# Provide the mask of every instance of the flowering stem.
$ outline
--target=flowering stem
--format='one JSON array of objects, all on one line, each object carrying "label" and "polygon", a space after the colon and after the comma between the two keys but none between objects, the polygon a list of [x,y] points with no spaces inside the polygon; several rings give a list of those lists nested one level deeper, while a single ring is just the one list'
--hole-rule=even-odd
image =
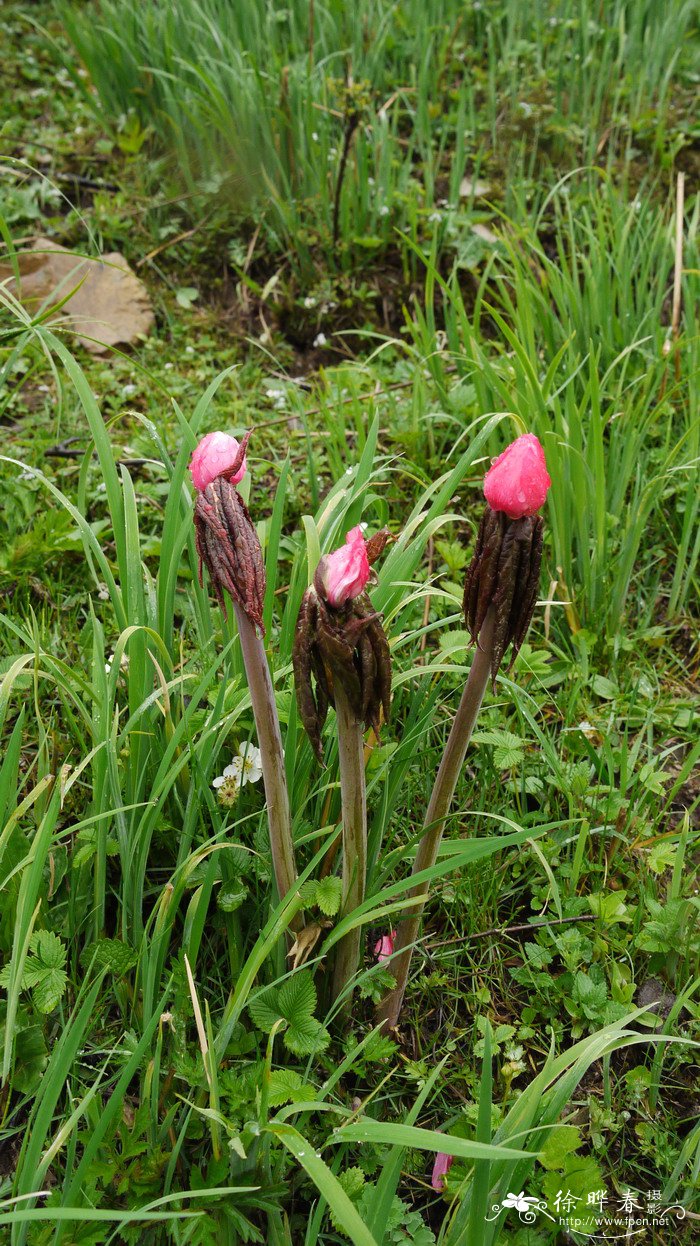
[{"label": "flowering stem", "polygon": [[[412,872],[416,874],[433,866],[436,861],[446,821],[472,733],[489,679],[494,635],[495,612],[490,606],[483,623],[469,674],[449,736],[436,778],[426,815],[423,836],[419,844]],[[378,1009],[378,1020],[382,1021],[385,1029],[396,1028],[407,983],[413,946],[418,936],[422,916],[428,896],[427,883],[422,883],[409,892],[410,898],[422,896],[422,900],[411,908],[411,915],[399,923],[394,955],[390,966],[397,985],[381,1003]]]},{"label": "flowering stem", "polygon": [[[365,896],[367,847],[365,768],[362,724],[356,716],[339,681],[334,690],[338,733],[343,837],[342,901],[341,915],[345,916],[361,904]],[[333,987],[334,1000],[342,995],[359,966],[361,931],[358,927],[347,933],[339,943],[336,954]],[[342,1007],[343,1014],[348,1015],[352,1001],[352,991],[345,995]]]},{"label": "flowering stem", "polygon": [[[257,731],[266,801],[271,852],[276,885],[279,899],[284,899],[297,880],[289,804],[280,727],[269,667],[262,640],[242,607],[234,601],[234,606],[242,653]],[[290,924],[294,930],[300,928],[301,922],[298,914]]]}]

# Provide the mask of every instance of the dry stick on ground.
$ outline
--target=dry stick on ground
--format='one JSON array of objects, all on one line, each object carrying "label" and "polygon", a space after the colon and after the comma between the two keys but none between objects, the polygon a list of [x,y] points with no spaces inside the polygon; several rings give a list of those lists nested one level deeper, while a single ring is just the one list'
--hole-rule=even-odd
[{"label": "dry stick on ground", "polygon": [[[468,746],[490,676],[495,620],[494,607],[490,606],[480,632],[470,671],[446,745],[426,814],[424,835],[419,844],[412,873],[416,874],[433,866],[437,859],[440,843]],[[401,921],[390,966],[397,985],[380,1004],[377,1014],[385,1029],[393,1029],[397,1025],[408,977],[413,947],[418,937],[422,916],[428,896],[429,883],[425,882],[414,887],[408,894],[410,898],[422,897],[411,911],[411,915]]]},{"label": "dry stick on ground", "polygon": [[339,217],[341,193],[352,139],[360,120],[359,110],[349,113],[346,119],[344,138],[336,185],[333,213],[333,243],[337,246],[339,233]]},{"label": "dry stick on ground", "polygon": [[496,936],[504,938],[517,933],[527,933],[533,930],[555,927],[574,922],[588,922],[596,920],[596,914],[584,914],[534,922],[511,925],[504,927],[496,927],[472,933],[467,933],[455,938],[431,943],[426,945],[427,950],[432,951],[459,943],[476,941],[488,937]]},{"label": "dry stick on ground", "polygon": [[177,244],[188,239],[201,230],[211,217],[211,213],[209,213],[193,227],[177,235],[176,237],[168,239],[137,261],[134,267],[138,268],[155,258],[159,254]]}]

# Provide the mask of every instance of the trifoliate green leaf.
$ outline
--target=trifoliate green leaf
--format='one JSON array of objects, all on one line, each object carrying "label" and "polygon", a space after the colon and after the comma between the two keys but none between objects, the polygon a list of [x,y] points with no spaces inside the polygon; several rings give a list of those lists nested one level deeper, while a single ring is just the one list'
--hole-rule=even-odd
[{"label": "trifoliate green leaf", "polygon": [[231,913],[236,911],[245,901],[248,895],[248,889],[243,882],[238,881],[226,885],[219,890],[217,897],[217,907],[224,912]]},{"label": "trifoliate green leaf", "polygon": [[[359,1200],[363,1193],[366,1182],[366,1177],[363,1171],[357,1165],[337,1174],[337,1179],[343,1190],[350,1200],[355,1203]],[[336,1217],[332,1209],[329,1209],[331,1222],[337,1231],[343,1233],[343,1227]]]},{"label": "trifoliate green leaf", "polygon": [[580,1148],[583,1142],[580,1130],[576,1126],[568,1125],[560,1125],[549,1131],[539,1155],[539,1162],[545,1169],[552,1170],[562,1169],[568,1156]]},{"label": "trifoliate green leaf", "polygon": [[311,1085],[303,1081],[302,1077],[295,1071],[290,1069],[276,1069],[271,1072],[268,1091],[269,1106],[276,1107],[289,1102],[298,1103],[308,1102],[316,1098],[316,1089]]},{"label": "trifoliate green leaf", "polygon": [[284,1034],[284,1042],[289,1050],[300,1056],[310,1055],[324,1050],[330,1040],[328,1033],[313,1015],[316,1005],[316,991],[311,974],[306,970],[295,974],[279,988],[270,988],[252,1001],[248,1005],[250,1016],[257,1028],[269,1033],[277,1020],[287,1021],[287,1028]]},{"label": "trifoliate green leaf", "polygon": [[304,904],[310,907],[316,904],[316,898],[318,883],[313,879],[308,879],[299,888],[299,894]]},{"label": "trifoliate green leaf", "polygon": [[316,889],[316,895],[315,902],[319,909],[327,916],[334,916],[339,911],[342,895],[342,880],[336,876],[330,875],[318,882]]},{"label": "trifoliate green leaf", "polygon": [[137,962],[138,956],[135,950],[121,940],[104,938],[93,944],[87,945],[81,956],[81,962],[84,967],[88,967],[94,955],[94,963],[99,968],[105,968],[119,977],[124,976]]},{"label": "trifoliate green leaf", "polygon": [[265,1033],[270,1033],[276,1021],[282,1017],[277,1004],[277,991],[272,987],[249,1002],[248,1010],[254,1025]]},{"label": "trifoliate green leaf", "polygon": [[67,986],[67,973],[61,969],[49,969],[44,972],[33,988],[32,995],[33,1002],[38,1011],[45,1013],[51,1012],[59,1003]]},{"label": "trifoliate green leaf", "polygon": [[285,982],[279,990],[278,997],[278,1005],[282,1016],[292,1024],[298,1024],[308,1017],[312,1017],[316,1006],[316,990],[309,970],[295,974]]},{"label": "trifoliate green leaf", "polygon": [[[21,990],[32,990],[34,1006],[41,1012],[47,1013],[57,1006],[67,986],[67,975],[64,968],[67,956],[66,948],[58,936],[50,931],[39,931],[31,936],[28,955],[23,968]],[[0,976],[0,986],[9,987],[10,967],[8,964]]]},{"label": "trifoliate green leaf", "polygon": [[30,949],[45,969],[61,969],[65,966],[67,955],[66,949],[60,938],[53,931],[43,930],[32,935],[30,942]]},{"label": "trifoliate green leaf", "polygon": [[298,1056],[303,1057],[320,1053],[327,1047],[330,1041],[330,1034],[315,1017],[308,1017],[297,1023],[288,1027],[284,1034],[284,1042],[288,1049]]}]

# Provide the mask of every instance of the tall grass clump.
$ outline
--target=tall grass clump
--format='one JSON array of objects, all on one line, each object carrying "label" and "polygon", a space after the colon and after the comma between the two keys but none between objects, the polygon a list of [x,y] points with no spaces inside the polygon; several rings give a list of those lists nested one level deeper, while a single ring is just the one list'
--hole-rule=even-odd
[{"label": "tall grass clump", "polygon": [[[413,799],[428,797],[425,763],[440,732],[441,704],[467,676],[466,637],[451,651],[424,650],[421,639],[436,627],[425,607],[439,600],[442,626],[460,618],[454,586],[438,587],[423,580],[426,549],[464,520],[457,501],[507,426],[521,427],[526,397],[531,419],[551,446],[553,479],[571,428],[545,423],[562,384],[532,382],[540,363],[517,345],[536,309],[526,304],[516,342],[507,298],[471,317],[447,284],[449,346],[486,406],[459,434],[431,480],[422,482],[379,562],[371,588],[372,622],[380,617],[394,669],[391,721],[372,737],[351,721],[352,767],[342,762],[343,733],[332,716],[320,722],[325,768],[320,769],[303,734],[291,680],[297,617],[323,557],[365,521],[373,531],[393,523],[384,483],[402,470],[382,449],[379,418],[358,421],[357,447],[344,449],[346,468],[297,524],[288,515],[292,458],[283,461],[274,490],[257,489],[253,469],[239,483],[265,568],[256,654],[200,581],[188,462],[230,372],[216,376],[190,411],[173,402],[163,428],[138,415],[154,447],[149,466],[161,484],[156,532],[146,517],[147,486],[115,455],[114,424],[108,426],[87,376],[45,312],[32,320],[3,285],[0,298],[9,323],[0,340],[7,362],[39,349],[78,410],[89,441],[71,485],[5,454],[3,473],[31,475],[52,512],[70,516],[79,549],[73,593],[56,623],[54,606],[1,615],[0,726],[6,743],[0,769],[1,1128],[11,1161],[0,1188],[0,1222],[12,1246],[79,1241],[272,1243],[282,1246],[346,1239],[361,1246],[391,1246],[400,1222],[406,1240],[430,1240],[422,1213],[396,1194],[407,1160],[420,1172],[439,1151],[460,1161],[462,1173],[441,1234],[446,1243],[496,1240],[483,1214],[532,1175],[541,1147],[592,1064],[651,1038],[636,1028],[642,1012],[628,1005],[567,1051],[543,1056],[543,1068],[508,1111],[494,1113],[490,1028],[487,1022],[475,1125],[467,1136],[435,1129],[445,1063],[415,1062],[407,1092],[390,1084],[402,1069],[395,1044],[366,1015],[391,984],[391,968],[360,948],[367,929],[390,930],[435,883],[499,863],[542,861],[544,845],[568,826],[541,810],[516,819],[487,811],[466,835],[438,843],[422,869]],[[279,724],[298,878],[276,898],[268,813],[254,781],[216,799],[232,755],[255,739],[256,709],[245,664],[265,663],[266,691]],[[363,888],[346,886],[340,829],[350,787],[362,781]],[[426,360],[446,387],[427,316],[412,325],[421,385]],[[499,316],[507,345],[485,366],[482,324]],[[683,1182],[694,1155],[689,1146],[675,1164],[667,1197]],[[556,497],[549,510],[552,535],[569,515]],[[345,1031],[351,998],[366,1023]],[[503,702],[486,689],[482,670],[479,690],[496,714]],[[619,446],[594,444],[595,455],[620,454]],[[507,273],[517,281],[517,251],[510,251]],[[592,384],[585,380],[577,401],[583,410]],[[377,1163],[367,1178],[361,1166],[369,1153]],[[615,370],[620,343],[602,366]]]},{"label": "tall grass clump", "polygon": [[309,282],[322,265],[334,272],[372,262],[395,245],[397,228],[415,241],[432,238],[436,218],[459,208],[464,169],[482,167],[507,188],[520,178],[577,163],[629,159],[640,143],[653,154],[668,158],[667,124],[675,87],[692,81],[694,5],[686,0],[664,5],[617,0],[522,5],[511,0],[469,8],[455,0],[401,3],[291,0],[283,8],[257,0],[233,6],[225,0],[180,0],[167,6],[150,0],[102,0],[94,6],[60,4],[60,13],[79,57],[88,69],[103,120],[113,128],[132,115],[165,154],[198,213],[204,198],[262,227],[261,246],[276,256],[287,255],[300,282]]},{"label": "tall grass clump", "polygon": [[[674,274],[674,202],[660,208],[641,196],[626,204],[605,177],[598,188],[579,193],[577,179],[564,179],[529,223],[502,218],[498,244],[474,294],[462,285],[458,271],[445,281],[429,260],[425,309],[417,308],[409,323],[413,343],[439,387],[447,412],[453,403],[454,371],[470,387],[478,410],[512,410],[529,423],[544,444],[554,484],[549,499],[551,592],[564,604],[573,631],[585,626],[600,638],[615,636],[628,613],[642,620],[677,617],[694,600],[700,551],[696,528],[700,422],[697,399],[697,378],[700,359],[697,326],[698,268],[698,203],[687,212],[683,227],[682,312],[678,334],[672,331],[671,298]],[[446,328],[438,331],[438,306]]]}]

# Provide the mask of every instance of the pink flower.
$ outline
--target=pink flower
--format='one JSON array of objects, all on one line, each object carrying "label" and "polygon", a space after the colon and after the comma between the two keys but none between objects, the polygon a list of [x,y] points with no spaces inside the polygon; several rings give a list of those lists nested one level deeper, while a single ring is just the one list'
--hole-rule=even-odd
[{"label": "pink flower", "polygon": [[543,447],[534,434],[526,434],[519,437],[512,443],[493,462],[484,479],[484,494],[492,511],[503,512],[513,520],[534,515],[544,505],[551,482],[547,469]]},{"label": "pink flower", "polygon": [[245,443],[239,443],[234,437],[217,430],[204,436],[193,452],[189,467],[195,489],[202,491],[218,477],[231,470],[230,483],[235,485],[242,479],[246,471]]},{"label": "pink flower", "polygon": [[361,529],[358,525],[347,533],[345,545],[323,558],[319,565],[317,577],[320,588],[327,603],[334,607],[339,607],[362,593],[370,577],[370,566],[367,554],[366,545]]},{"label": "pink flower", "polygon": [[440,1151],[436,1156],[432,1172],[431,1185],[436,1192],[442,1192],[445,1187],[445,1179],[453,1163],[454,1157]]},{"label": "pink flower", "polygon": [[389,959],[394,951],[394,941],[396,937],[396,930],[393,930],[388,934],[381,936],[374,946],[374,953],[380,963]]}]

